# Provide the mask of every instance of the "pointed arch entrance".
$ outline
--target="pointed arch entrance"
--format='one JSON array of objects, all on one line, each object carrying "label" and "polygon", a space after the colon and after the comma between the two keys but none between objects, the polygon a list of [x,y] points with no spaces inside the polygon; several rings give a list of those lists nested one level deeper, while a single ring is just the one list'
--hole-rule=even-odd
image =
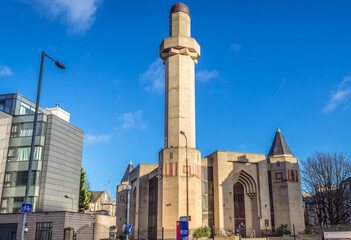
[{"label": "pointed arch entrance", "polygon": [[246,233],[245,204],[244,187],[240,182],[236,182],[233,187],[234,207],[234,217],[235,229],[237,232],[239,228],[240,229],[241,235],[242,237],[246,237]]}]

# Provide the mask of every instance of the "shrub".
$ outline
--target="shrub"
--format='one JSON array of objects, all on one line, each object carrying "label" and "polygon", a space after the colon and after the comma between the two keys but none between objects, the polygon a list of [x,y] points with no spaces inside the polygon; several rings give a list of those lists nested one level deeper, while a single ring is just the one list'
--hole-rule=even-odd
[{"label": "shrub", "polygon": [[125,240],[125,235],[123,234],[119,234],[117,237],[117,239],[121,240]]},{"label": "shrub", "polygon": [[312,234],[313,232],[313,230],[312,225],[308,224],[306,224],[305,227],[304,233],[307,234]]},{"label": "shrub", "polygon": [[211,235],[211,228],[208,226],[203,226],[205,227],[201,227],[195,230],[194,235],[195,238],[207,237],[208,239]]},{"label": "shrub", "polygon": [[287,235],[291,233],[288,229],[287,227],[289,226],[285,224],[286,225],[281,224],[281,226],[277,228],[277,235],[280,236]]}]

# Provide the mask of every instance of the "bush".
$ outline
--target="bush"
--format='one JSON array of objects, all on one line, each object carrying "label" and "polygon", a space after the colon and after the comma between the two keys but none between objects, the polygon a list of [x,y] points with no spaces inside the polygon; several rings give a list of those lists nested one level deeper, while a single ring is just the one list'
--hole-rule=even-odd
[{"label": "bush", "polygon": [[287,235],[291,233],[288,229],[287,227],[289,226],[281,224],[281,226],[277,228],[277,235],[280,236]]},{"label": "bush", "polygon": [[123,234],[119,234],[117,237],[117,239],[121,240],[125,240],[125,235]]},{"label": "bush", "polygon": [[211,228],[208,226],[203,226],[205,227],[201,227],[195,230],[194,235],[194,237],[198,239],[198,238],[205,237],[209,238],[211,235]]},{"label": "bush", "polygon": [[304,233],[307,234],[312,234],[313,232],[313,230],[312,225],[308,224],[306,224],[305,227]]}]

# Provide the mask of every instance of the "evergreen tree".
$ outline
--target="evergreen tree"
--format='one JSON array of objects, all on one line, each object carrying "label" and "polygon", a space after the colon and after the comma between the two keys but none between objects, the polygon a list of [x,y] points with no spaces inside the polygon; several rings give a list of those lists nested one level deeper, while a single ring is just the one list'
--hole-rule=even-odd
[{"label": "evergreen tree", "polygon": [[88,189],[88,183],[86,177],[86,173],[84,170],[83,165],[81,168],[80,191],[79,202],[79,210],[80,212],[84,212],[87,209],[90,202],[91,193]]}]

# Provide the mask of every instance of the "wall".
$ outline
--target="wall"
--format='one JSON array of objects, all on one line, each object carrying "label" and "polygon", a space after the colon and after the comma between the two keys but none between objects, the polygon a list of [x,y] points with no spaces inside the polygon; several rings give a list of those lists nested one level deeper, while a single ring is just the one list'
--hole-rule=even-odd
[{"label": "wall", "polygon": [[[293,223],[297,232],[303,232],[305,227],[304,222],[304,212],[302,208],[301,176],[300,175],[299,160],[295,157],[291,156],[279,155],[277,156],[272,156],[270,159],[270,167],[272,174],[273,198],[274,210],[275,228],[278,228],[282,223],[283,225],[287,224],[289,229],[293,229],[292,228]],[[294,175],[291,174],[292,171]]]},{"label": "wall", "polygon": [[[61,119],[53,115],[49,115],[47,123],[47,134],[45,147],[41,186],[40,191],[39,211],[78,211],[78,206],[82,154],[83,140],[83,131]],[[64,195],[67,195],[73,199],[73,205],[71,199],[65,198]]]},{"label": "wall", "polygon": [[5,173],[7,158],[9,141],[10,137],[11,128],[12,120],[12,116],[0,111],[0,199],[1,201]]},{"label": "wall", "polygon": [[[239,181],[244,185],[245,191],[245,207],[246,229],[246,233],[248,237],[254,230],[257,236],[261,236],[261,231],[264,227],[264,220],[267,218],[270,224],[270,215],[269,194],[266,156],[263,154],[258,154],[222,151],[218,151],[206,157],[206,158],[213,161],[214,207],[215,229],[215,233],[222,231],[234,231],[235,226],[234,210],[233,187],[235,183]],[[252,186],[253,190],[248,190],[247,186]]]},{"label": "wall", "polygon": [[[81,213],[63,212],[48,212],[46,213],[35,213],[27,215],[27,225],[28,231],[25,235],[25,240],[34,240],[36,232],[36,224],[39,222],[52,222],[53,224],[52,239],[63,239],[64,235],[64,229],[72,226],[77,233],[77,240],[96,240],[105,239],[109,237],[109,228],[115,225],[115,217],[106,216],[100,215],[94,215]],[[20,235],[22,218],[22,214],[0,214],[0,224],[5,223],[17,223],[17,239],[19,239]]]}]

